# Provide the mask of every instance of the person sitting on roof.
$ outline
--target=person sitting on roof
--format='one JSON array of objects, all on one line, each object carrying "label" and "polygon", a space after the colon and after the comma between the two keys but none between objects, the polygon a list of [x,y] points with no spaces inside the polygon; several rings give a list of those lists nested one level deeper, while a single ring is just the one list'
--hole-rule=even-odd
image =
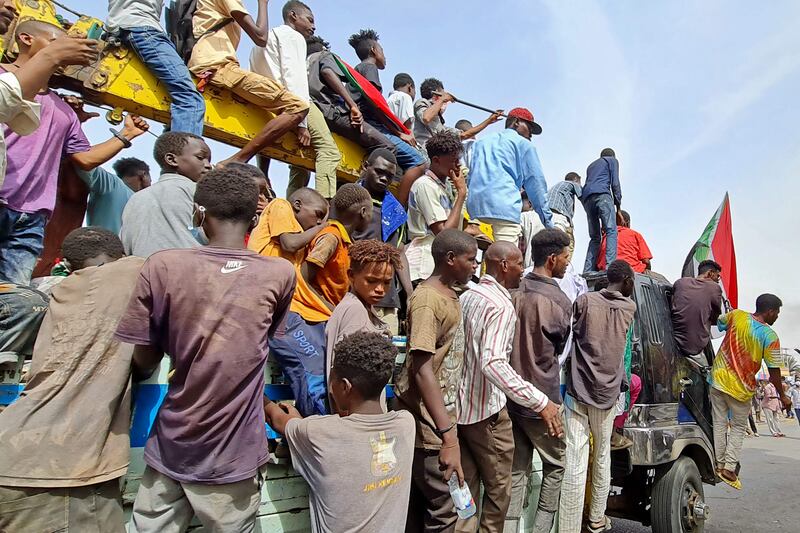
[{"label": "person sitting on roof", "polygon": [[[636,273],[642,273],[651,269],[652,254],[643,237],[640,233],[630,228],[630,216],[628,212],[621,210],[619,218],[617,221],[616,257],[627,262],[633,269]],[[606,256],[607,236],[604,235],[600,248],[598,262],[598,267],[601,271],[606,269]]]},{"label": "person sitting on roof", "polygon": [[199,136],[203,134],[205,110],[205,101],[197,89],[186,65],[160,23],[164,0],[109,0],[107,26],[110,33],[116,35],[122,43],[132,50],[163,85],[170,95],[170,131],[191,133]]},{"label": "person sitting on roof", "polygon": [[405,73],[400,73],[395,76],[393,83],[393,90],[389,95],[387,102],[392,113],[410,130],[414,127],[414,112],[413,107],[416,94],[415,83],[409,74]]},{"label": "person sitting on roof", "polygon": [[[403,132],[383,114],[376,110],[372,103],[351,86],[351,90],[359,106],[365,122],[373,126],[394,144],[398,164],[404,173],[398,191],[398,199],[405,204],[409,190],[414,181],[423,175],[427,167],[426,160],[416,148],[417,142],[412,135]],[[352,35],[348,41],[355,51],[361,62],[354,69],[370,82],[378,91],[382,92],[382,85],[378,71],[386,68],[386,58],[377,33],[369,28]]]},{"label": "person sitting on roof", "polygon": [[[307,53],[306,40],[314,35],[315,25],[313,11],[305,4],[297,0],[290,0],[284,6],[282,12],[284,24],[271,29],[265,47],[257,47],[252,50],[249,67],[255,72],[273,79],[306,102],[310,102],[308,76],[306,63]],[[298,141],[302,147],[312,146],[315,154],[315,189],[327,199],[332,198],[336,191],[336,170],[341,159],[341,155],[321,111],[315,104],[311,103],[306,117],[297,128]],[[295,191],[309,184],[309,172],[305,169],[291,165],[287,192],[287,199]]]},{"label": "person sitting on roof", "polygon": [[[234,162],[244,163],[288,132],[297,128],[308,113],[309,104],[293,94],[273,79],[241,68],[236,55],[243,29],[257,46],[267,46],[268,36],[267,0],[258,0],[257,22],[253,20],[241,0],[198,0],[192,23],[197,41],[188,64],[190,71],[199,77],[207,79],[211,85],[227,89],[237,96],[275,115],[240,151],[221,163]],[[233,19],[228,23],[219,27],[226,19]]]},{"label": "person sitting on roof", "polygon": [[[698,275],[694,277],[684,277],[674,282],[671,308],[674,337],[678,347],[684,355],[691,356],[701,354],[711,339],[710,328],[716,325],[718,319],[722,312],[722,290],[719,284],[722,267],[712,260],[703,260],[698,267]],[[703,364],[708,365],[707,358]]]}]

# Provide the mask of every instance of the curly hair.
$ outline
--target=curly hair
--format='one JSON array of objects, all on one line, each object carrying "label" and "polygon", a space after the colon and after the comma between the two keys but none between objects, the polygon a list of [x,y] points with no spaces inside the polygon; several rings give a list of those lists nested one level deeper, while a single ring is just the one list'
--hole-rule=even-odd
[{"label": "curly hair", "polygon": [[352,209],[357,209],[365,203],[371,203],[371,197],[369,193],[364,187],[353,183],[349,183],[341,186],[337,191],[331,202],[337,216]]},{"label": "curly hair", "polygon": [[135,176],[143,172],[149,173],[150,169],[146,162],[134,157],[120,158],[112,165],[114,172],[121,178],[132,176]]},{"label": "curly hair", "polygon": [[69,233],[64,240],[61,248],[63,258],[69,262],[71,270],[75,271],[84,268],[87,261],[100,255],[105,254],[114,259],[118,259],[124,256],[124,247],[119,237],[114,233],[104,228],[95,226],[77,228]]},{"label": "curly hair", "polygon": [[391,378],[397,355],[397,348],[385,337],[376,333],[358,332],[345,337],[335,345],[332,369],[339,378],[347,379],[364,399],[377,399]]},{"label": "curly hair", "polygon": [[154,146],[153,157],[162,169],[169,168],[165,160],[166,155],[170,153],[176,155],[180,155],[191,139],[197,139],[204,142],[203,138],[197,135],[185,132],[166,132],[159,136],[155,142]]},{"label": "curly hair", "polygon": [[607,272],[606,272],[609,283],[621,283],[626,277],[635,278],[635,274],[631,266],[626,261],[617,259],[607,266]]},{"label": "curly hair", "polygon": [[403,268],[400,256],[400,252],[396,247],[378,240],[361,240],[353,243],[349,249],[349,253],[351,264],[351,269],[355,272],[359,272],[363,270],[367,264],[374,263],[390,263],[396,271]]},{"label": "curly hair", "polygon": [[549,256],[562,253],[564,249],[568,247],[570,243],[570,238],[563,230],[556,228],[547,228],[536,233],[531,241],[532,257],[534,266],[539,267],[545,264]]},{"label": "curly hair", "polygon": [[463,145],[459,136],[451,130],[444,129],[434,133],[428,140],[425,146],[429,157],[432,158],[438,156],[456,155],[460,156],[463,152]]},{"label": "curly hair", "polygon": [[360,60],[365,60],[370,56],[370,52],[375,43],[379,41],[379,35],[373,29],[362,29],[357,33],[350,36],[348,42],[354,49]]},{"label": "curly hair", "polygon": [[223,220],[243,222],[250,222],[256,214],[259,190],[251,171],[242,169],[242,165],[230,165],[223,168],[210,171],[197,184],[194,200],[198,205],[204,207],[207,215]]},{"label": "curly hair", "polygon": [[429,99],[433,97],[433,91],[440,91],[444,89],[443,83],[439,80],[435,78],[427,78],[421,83],[420,88],[420,96],[424,99]]}]

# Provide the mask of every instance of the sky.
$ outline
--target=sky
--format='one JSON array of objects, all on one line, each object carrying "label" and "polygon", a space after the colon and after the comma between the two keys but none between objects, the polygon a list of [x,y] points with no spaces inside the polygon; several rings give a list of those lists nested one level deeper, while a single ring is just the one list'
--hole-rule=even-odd
[{"label": "sky", "polygon": [[[740,308],[753,311],[756,296],[767,291],[779,295],[785,304],[775,328],[785,347],[800,347],[800,283],[794,272],[800,258],[800,213],[795,204],[800,195],[800,110],[800,60],[799,3],[789,0],[754,3],[741,0],[674,1],[506,0],[492,4],[477,0],[403,1],[327,0],[309,3],[315,14],[318,34],[332,43],[333,50],[352,62],[358,62],[346,37],[364,27],[378,31],[389,63],[381,74],[384,87],[390,88],[395,73],[408,71],[419,85],[426,77],[438,77],[455,96],[492,108],[529,107],[544,130],[534,139],[549,186],[574,170],[584,177],[586,168],[606,146],[614,149],[619,159],[624,208],[631,214],[633,228],[642,233],[654,255],[653,268],[673,280],[678,277],[687,254],[728,191],[731,197],[733,232],[737,255]],[[584,212],[577,207],[575,265],[582,265],[588,240]],[[487,115],[453,103],[444,115],[449,125],[464,117],[478,123]],[[152,164],[152,136],[144,136],[122,155],[141,157]],[[97,118],[85,128],[93,143],[107,139],[108,124]],[[66,0],[70,8],[104,19],[94,0]],[[270,177],[278,192],[285,190],[287,167],[274,163]],[[269,2],[270,25],[279,25],[282,2]],[[238,55],[245,66],[252,45],[245,35]],[[212,143],[215,160],[224,159],[233,149]],[[255,16],[256,0],[245,0],[245,5]],[[503,126],[497,123],[487,133]]]}]

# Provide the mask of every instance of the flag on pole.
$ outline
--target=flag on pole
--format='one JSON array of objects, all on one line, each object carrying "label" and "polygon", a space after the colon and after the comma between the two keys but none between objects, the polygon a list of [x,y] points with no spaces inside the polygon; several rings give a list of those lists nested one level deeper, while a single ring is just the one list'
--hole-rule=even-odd
[{"label": "flag on pole", "polygon": [[729,197],[726,192],[724,199],[698,240],[690,252],[684,264],[682,277],[692,277],[697,275],[697,270],[700,262],[709,259],[715,261],[722,267],[721,280],[725,299],[733,310],[738,308],[738,293],[736,261],[732,230],[731,215]]}]

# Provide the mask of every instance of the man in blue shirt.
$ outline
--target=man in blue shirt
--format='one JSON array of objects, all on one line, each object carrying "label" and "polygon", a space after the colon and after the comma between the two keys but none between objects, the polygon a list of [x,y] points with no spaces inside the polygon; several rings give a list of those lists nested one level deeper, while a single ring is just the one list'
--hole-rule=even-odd
[{"label": "man in blue shirt", "polygon": [[100,226],[118,235],[120,231],[122,214],[127,202],[134,193],[150,186],[151,182],[149,167],[144,161],[132,157],[117,160],[113,166],[116,176],[100,167],[88,172],[78,170],[77,174],[88,186],[90,191],[86,216],[86,222],[88,226]]},{"label": "man in blue shirt", "polygon": [[581,198],[587,217],[590,240],[584,267],[584,273],[597,270],[598,255],[602,238],[601,227],[607,238],[606,257],[605,265],[610,265],[617,257],[617,230],[616,215],[620,208],[622,196],[619,178],[619,164],[614,151],[610,148],[604,148],[601,153],[601,157],[590,164],[587,170],[586,179]]},{"label": "man in blue shirt", "polygon": [[503,240],[518,244],[521,233],[521,218],[522,204],[520,189],[524,188],[533,206],[545,227],[553,227],[552,214],[548,205],[546,180],[543,174],[537,152],[530,140],[532,136],[540,134],[543,128],[534,121],[533,113],[524,108],[515,108],[509,112],[505,130],[485,137],[475,142],[472,149],[469,175],[467,209],[470,216],[491,225],[495,240]]}]

